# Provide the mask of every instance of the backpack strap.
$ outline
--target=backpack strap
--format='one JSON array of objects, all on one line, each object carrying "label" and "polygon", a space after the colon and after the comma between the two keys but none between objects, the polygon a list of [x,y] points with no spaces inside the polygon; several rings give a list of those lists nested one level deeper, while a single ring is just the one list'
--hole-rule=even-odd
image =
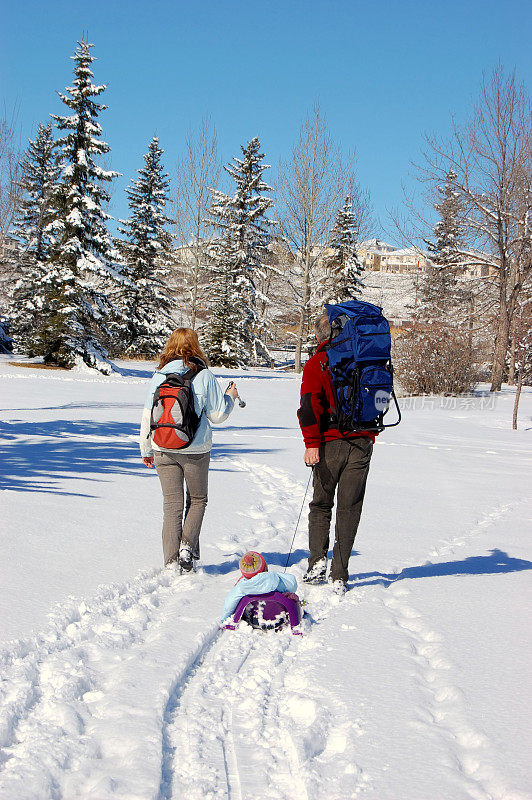
[{"label": "backpack strap", "polygon": [[181,376],[183,380],[187,380],[191,381],[196,375],[204,369],[207,368],[204,366],[198,366],[197,368],[195,367],[189,369],[186,373]]},{"label": "backpack strap", "polygon": [[194,377],[206,368],[205,362],[201,359],[194,356],[190,358],[194,365],[193,367],[189,368],[189,370],[181,376],[183,380],[187,380],[191,381]]},{"label": "backpack strap", "polygon": [[206,369],[207,367],[206,363],[200,358],[192,355],[191,360],[195,364],[195,369],[191,368],[188,372],[192,371],[195,376],[200,372]]}]

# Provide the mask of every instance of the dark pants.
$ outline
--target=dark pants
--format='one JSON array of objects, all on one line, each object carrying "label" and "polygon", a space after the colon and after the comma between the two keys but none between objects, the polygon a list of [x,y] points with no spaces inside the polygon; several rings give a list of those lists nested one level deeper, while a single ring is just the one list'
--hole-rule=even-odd
[{"label": "dark pants", "polygon": [[314,494],[310,504],[309,523],[309,569],[319,560],[327,556],[329,545],[330,525],[336,489],[337,496],[335,538],[330,576],[332,580],[348,581],[348,564],[359,523],[373,446],[371,439],[365,436],[349,439],[339,439],[324,443],[320,448],[320,461],[313,469],[313,480]]}]

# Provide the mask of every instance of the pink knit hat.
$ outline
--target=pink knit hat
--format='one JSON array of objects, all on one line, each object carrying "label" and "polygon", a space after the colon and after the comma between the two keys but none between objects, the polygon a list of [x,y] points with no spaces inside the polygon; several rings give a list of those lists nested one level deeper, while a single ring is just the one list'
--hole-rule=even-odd
[{"label": "pink knit hat", "polygon": [[267,571],[267,565],[265,559],[260,553],[253,551],[249,551],[239,560],[239,567],[243,577],[248,579],[264,571]]}]

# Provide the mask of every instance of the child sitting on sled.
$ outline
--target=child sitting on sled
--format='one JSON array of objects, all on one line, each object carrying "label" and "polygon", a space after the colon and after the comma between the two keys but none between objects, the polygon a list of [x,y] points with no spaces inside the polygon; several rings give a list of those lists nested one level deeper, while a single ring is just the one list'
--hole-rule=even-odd
[{"label": "child sitting on sled", "polygon": [[295,576],[285,573],[269,572],[267,564],[264,558],[259,552],[249,551],[240,559],[239,564],[241,575],[235,585],[227,595],[224,604],[222,614],[222,622],[233,614],[241,599],[247,596],[267,594],[273,592],[279,592],[288,596],[292,595],[297,590],[297,582]]}]

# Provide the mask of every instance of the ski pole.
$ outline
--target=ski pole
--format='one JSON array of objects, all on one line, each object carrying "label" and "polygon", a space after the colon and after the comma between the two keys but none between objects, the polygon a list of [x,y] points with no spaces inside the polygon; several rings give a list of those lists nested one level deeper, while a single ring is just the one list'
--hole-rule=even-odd
[{"label": "ski pole", "polygon": [[[246,402],[242,400],[237,391],[236,399],[238,400],[239,407],[242,408],[246,407]],[[234,382],[231,381],[228,386],[226,390],[226,391],[232,387],[233,385],[234,387]]]},{"label": "ski pole", "polygon": [[310,472],[302,502],[295,528],[290,548],[284,568],[284,572],[286,572],[288,566],[298,527],[308,491],[312,474],[312,469]]}]

